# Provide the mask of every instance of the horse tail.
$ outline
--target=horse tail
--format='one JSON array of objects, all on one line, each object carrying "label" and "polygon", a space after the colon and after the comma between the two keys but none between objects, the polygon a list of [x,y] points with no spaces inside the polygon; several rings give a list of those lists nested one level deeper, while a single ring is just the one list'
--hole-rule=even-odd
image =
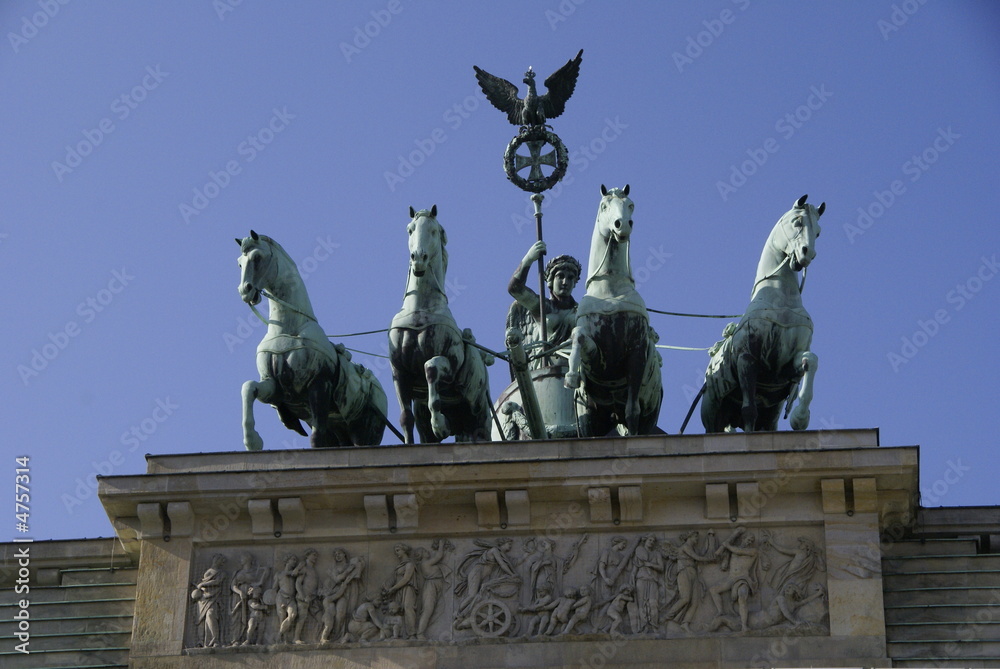
[{"label": "horse tail", "polygon": [[697,394],[686,416],[680,429],[679,434],[683,434],[686,427],[697,405],[706,391],[707,387],[707,380]]}]

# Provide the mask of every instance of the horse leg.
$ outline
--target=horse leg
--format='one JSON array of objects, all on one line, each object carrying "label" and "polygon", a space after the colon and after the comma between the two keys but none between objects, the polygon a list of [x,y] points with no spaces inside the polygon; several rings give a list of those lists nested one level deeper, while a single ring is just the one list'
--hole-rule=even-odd
[{"label": "horse leg", "polygon": [[598,348],[591,335],[590,328],[585,324],[579,324],[573,329],[571,354],[568,363],[568,371],[564,378],[564,387],[572,389],[580,388],[582,383],[582,359],[592,357]]},{"label": "horse leg", "polygon": [[789,418],[792,430],[803,430],[808,428],[810,417],[810,405],[813,395],[813,386],[815,373],[818,367],[818,357],[810,351],[803,351],[800,355],[800,369],[803,373],[802,379],[799,386],[798,402],[792,411]]},{"label": "horse leg", "polygon": [[255,421],[253,413],[253,404],[255,399],[268,404],[275,394],[276,384],[272,378],[266,378],[258,382],[249,380],[242,385],[244,446],[249,451],[257,451],[263,449],[263,440],[255,429]]},{"label": "horse leg", "polygon": [[763,407],[758,410],[758,416],[755,429],[761,431],[773,431],[777,430],[779,421],[784,404],[780,402],[772,407]]},{"label": "horse leg", "polygon": [[706,433],[717,433],[722,431],[722,427],[719,424],[719,418],[721,414],[721,408],[719,399],[711,388],[711,386],[707,386],[701,400],[701,407],[700,414],[702,423]]},{"label": "horse leg", "polygon": [[325,374],[321,374],[312,380],[308,388],[306,401],[311,415],[313,428],[310,438],[310,446],[314,448],[323,448],[343,445],[332,426],[329,414],[332,408],[332,382]]},{"label": "horse leg", "polygon": [[401,408],[400,419],[400,428],[404,436],[404,444],[414,444],[414,424],[413,401],[412,393],[407,382],[403,379],[403,375],[394,367],[392,371],[393,375],[393,381],[398,401]]},{"label": "horse leg", "polygon": [[431,414],[426,402],[414,402],[413,409],[415,420],[416,429],[422,443],[432,443],[436,440],[431,423]]},{"label": "horse leg", "polygon": [[589,404],[589,399],[586,394],[585,389],[581,387],[576,389],[573,395],[574,409],[577,420],[577,433],[579,437],[588,437],[593,436],[593,431],[591,423],[591,410]]},{"label": "horse leg", "polygon": [[754,431],[757,418],[756,395],[756,385],[758,369],[757,362],[752,354],[748,352],[741,352],[737,360],[737,370],[739,382],[743,397],[742,412],[743,428],[746,433]]},{"label": "horse leg", "polygon": [[357,445],[377,445],[381,443],[387,423],[387,403],[384,391],[374,378],[367,378],[370,373],[366,370],[361,392],[365,398],[365,406],[360,415],[353,423],[348,425],[350,443]]},{"label": "horse leg", "polygon": [[648,360],[646,347],[637,347],[628,355],[627,364],[627,396],[625,410],[625,426],[629,435],[641,434],[640,423],[641,414],[640,397]]},{"label": "horse leg", "polygon": [[439,385],[443,383],[450,383],[452,376],[451,362],[444,356],[439,355],[432,358],[425,363],[424,368],[428,391],[428,405],[433,432],[438,441],[442,441],[450,435],[450,429],[447,418],[442,411],[443,407]]},{"label": "horse leg", "polygon": [[391,329],[389,335],[390,363],[395,391],[401,411],[400,416],[400,428],[404,436],[404,444],[414,444],[414,426],[413,401],[413,385],[406,370],[405,362],[412,356],[413,343],[406,330],[400,329]]}]

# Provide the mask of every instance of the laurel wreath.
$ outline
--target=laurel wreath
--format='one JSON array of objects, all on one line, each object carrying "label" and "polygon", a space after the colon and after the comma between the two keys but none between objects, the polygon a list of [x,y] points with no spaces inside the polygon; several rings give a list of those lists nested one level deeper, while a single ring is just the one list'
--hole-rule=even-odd
[{"label": "laurel wreath", "polygon": [[[508,178],[514,185],[527,192],[539,193],[552,188],[564,177],[568,167],[568,152],[565,146],[557,135],[549,131],[543,126],[526,126],[521,128],[519,133],[508,145],[504,155],[504,169]],[[553,173],[540,179],[526,179],[519,176],[515,170],[515,157],[517,149],[525,143],[531,141],[542,141],[554,147],[556,154],[556,165]]]}]

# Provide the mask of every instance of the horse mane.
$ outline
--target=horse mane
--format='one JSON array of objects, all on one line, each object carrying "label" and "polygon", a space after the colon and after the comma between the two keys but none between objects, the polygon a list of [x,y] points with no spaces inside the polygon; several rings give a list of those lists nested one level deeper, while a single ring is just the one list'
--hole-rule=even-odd
[{"label": "horse mane", "polygon": [[296,263],[280,244],[276,240],[265,235],[259,235],[260,240],[269,244],[272,248],[272,252],[277,252],[283,259],[288,261],[290,265],[298,269]]},{"label": "horse mane", "polygon": [[245,254],[255,245],[259,245],[263,243],[269,244],[273,251],[277,252],[281,258],[288,261],[297,271],[297,264],[278,242],[266,235],[261,234],[257,234],[257,239],[250,237],[244,238],[241,244],[241,252]]},{"label": "horse mane", "polygon": [[447,248],[448,239],[447,237],[447,233],[443,225],[437,220],[436,216],[432,215],[430,210],[425,209],[417,212],[415,217],[425,216],[434,220],[438,225],[441,231],[441,241],[442,239],[441,251],[443,267],[443,271],[447,274],[449,258]]}]

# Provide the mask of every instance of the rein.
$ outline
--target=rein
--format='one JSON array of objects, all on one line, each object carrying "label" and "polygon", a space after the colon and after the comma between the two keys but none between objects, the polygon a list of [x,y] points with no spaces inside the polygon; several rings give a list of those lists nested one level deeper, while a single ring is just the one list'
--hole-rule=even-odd
[{"label": "rein", "polygon": [[[261,289],[261,295],[279,304],[289,310],[297,313],[314,322],[318,320],[313,316],[304,312],[283,300],[277,297],[265,290]],[[248,304],[253,312],[262,323],[266,325],[273,325],[280,326],[282,322],[265,319],[254,304]]]},{"label": "rein", "polygon": [[[587,280],[586,284],[589,285],[592,280],[597,277],[601,269],[603,269],[610,254],[611,244],[612,240],[609,232],[608,242],[605,246],[604,254],[601,261],[597,267]],[[625,246],[626,260],[626,270],[629,278],[634,282],[631,269],[630,248],[630,238],[623,243],[615,240],[615,243]]]}]

